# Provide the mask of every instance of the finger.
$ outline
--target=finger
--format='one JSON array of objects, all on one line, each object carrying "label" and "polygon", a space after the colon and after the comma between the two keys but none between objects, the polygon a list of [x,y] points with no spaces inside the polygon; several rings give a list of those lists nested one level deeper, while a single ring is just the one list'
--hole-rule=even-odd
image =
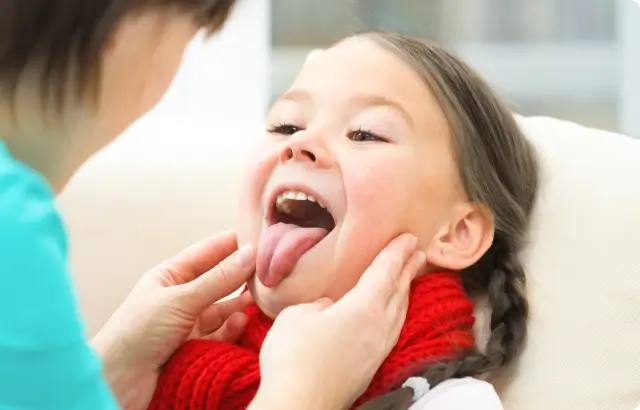
[{"label": "finger", "polygon": [[414,278],[425,271],[426,256],[421,250],[415,250],[401,271],[400,275],[398,276],[396,292],[391,296],[387,304],[388,310],[393,317],[394,315],[400,305],[404,300],[408,298],[411,288],[411,283]]},{"label": "finger", "polygon": [[294,317],[305,316],[311,314],[320,312],[325,310],[335,304],[331,299],[327,297],[323,297],[313,302],[288,306],[281,311],[277,316],[276,321],[281,321],[292,316]]},{"label": "finger", "polygon": [[385,306],[398,287],[397,283],[405,263],[416,248],[417,244],[417,238],[409,234],[404,234],[397,237],[388,244],[378,255],[370,266],[369,266],[353,289],[347,293],[339,303],[350,303],[351,299],[355,303],[360,303],[363,297],[370,301],[373,299],[374,303],[379,303]]},{"label": "finger", "polygon": [[390,329],[387,333],[387,348],[389,351],[397,344],[400,334],[405,323],[408,309],[409,302],[409,298],[407,294],[407,297],[401,299],[399,306],[398,306],[394,317],[392,317],[392,323]]},{"label": "finger", "polygon": [[223,260],[237,250],[237,241],[235,232],[231,231],[219,233],[188,247],[178,254],[162,263],[158,268],[167,270],[171,273],[176,285],[189,282],[206,272],[212,269]]},{"label": "finger", "polygon": [[401,273],[398,283],[398,290],[392,297],[387,306],[385,314],[385,319],[388,325],[389,331],[387,334],[387,345],[390,349],[396,344],[405,321],[409,304],[411,285],[412,279],[424,271],[426,257],[423,251],[416,250],[408,260]]},{"label": "finger", "polygon": [[295,309],[300,312],[320,312],[330,307],[334,304],[333,300],[327,297],[322,297],[313,302],[305,304],[295,305],[286,309]]},{"label": "finger", "polygon": [[198,318],[200,334],[209,334],[219,329],[230,316],[237,312],[241,312],[254,301],[248,292],[237,297],[214,304],[205,309]]},{"label": "finger", "polygon": [[324,297],[317,300],[313,303],[312,304],[312,308],[317,312],[323,311],[327,309],[333,305],[334,304],[333,300],[327,297]]},{"label": "finger", "polygon": [[190,282],[180,285],[182,289],[187,295],[188,303],[195,314],[199,316],[203,310],[224,297],[229,295],[240,288],[249,278],[255,272],[255,253],[250,245],[246,245],[221,262],[212,269],[196,278]]},{"label": "finger", "polygon": [[243,334],[247,324],[248,320],[247,316],[239,311],[230,316],[218,330],[202,338],[206,340],[220,341],[224,342],[233,343],[237,342]]}]

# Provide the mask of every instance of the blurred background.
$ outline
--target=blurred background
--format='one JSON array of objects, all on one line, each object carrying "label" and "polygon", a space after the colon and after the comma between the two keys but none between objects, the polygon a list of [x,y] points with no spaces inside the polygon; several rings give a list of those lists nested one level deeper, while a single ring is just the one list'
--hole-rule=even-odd
[{"label": "blurred background", "polygon": [[640,138],[640,6],[633,0],[238,0],[230,21],[222,32],[209,39],[199,36],[190,45],[176,80],[158,108],[153,111],[156,118],[188,117],[205,127],[220,123],[250,123],[262,126],[269,104],[288,88],[311,50],[326,47],[356,31],[375,28],[388,29],[433,40],[453,50],[474,67],[488,80],[518,114],[551,116]]},{"label": "blurred background", "polygon": [[630,0],[316,0],[271,0],[271,47],[270,101],[276,98],[289,86],[310,50],[325,47],[355,31],[373,28],[383,28],[431,39],[451,48],[481,73],[510,104],[514,111],[526,115],[548,115],[578,122],[582,124],[640,136],[640,101],[636,95],[640,93],[640,84],[635,77],[640,76],[640,8]]}]

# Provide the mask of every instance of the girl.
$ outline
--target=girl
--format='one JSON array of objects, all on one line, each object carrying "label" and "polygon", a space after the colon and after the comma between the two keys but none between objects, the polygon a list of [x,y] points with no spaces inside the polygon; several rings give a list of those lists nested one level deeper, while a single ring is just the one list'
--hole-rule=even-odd
[{"label": "girl", "polygon": [[[0,5],[0,310],[0,409],[78,409],[105,410],[146,408],[151,400],[160,370],[174,351],[189,337],[214,337],[231,339],[242,332],[244,322],[233,319],[233,312],[244,310],[251,298],[241,297],[219,304],[211,304],[239,288],[255,270],[255,253],[250,245],[238,250],[235,233],[218,234],[185,250],[146,273],[114,315],[89,345],[70,277],[67,232],[54,198],[79,166],[156,104],[174,78],[187,43],[202,28],[213,34],[224,24],[235,0],[1,0]],[[353,298],[346,298],[320,313],[312,305],[294,306],[276,322],[269,335],[271,342],[262,349],[263,365],[263,385],[252,408],[264,410],[288,406],[275,395],[285,386],[295,385],[298,393],[287,405],[312,410],[308,400],[318,393],[304,375],[323,373],[330,379],[343,378],[343,389],[327,391],[337,402],[351,403],[393,346],[406,312],[402,308],[376,316],[363,316]],[[410,279],[392,283],[380,279],[390,274],[413,279],[418,266],[388,266],[388,258],[408,259],[417,244],[409,234],[392,243],[366,273],[355,299],[371,288],[381,297],[375,302],[383,306],[399,292],[408,298]],[[353,345],[362,335],[385,340],[386,348],[349,350],[337,358],[334,341],[322,335],[338,328],[351,335]],[[350,361],[372,361],[369,373],[343,363]],[[314,331],[287,338],[301,323]],[[292,367],[283,371],[280,358],[284,353]],[[327,320],[335,310],[340,310],[340,320]],[[299,360],[291,360],[291,347],[295,345]],[[304,351],[327,352],[314,355],[312,362]]]},{"label": "girl", "polygon": [[[325,297],[338,300],[353,287],[362,271],[386,242],[399,232],[408,231],[417,236],[426,260],[425,275],[414,281],[406,321],[396,345],[365,392],[353,404],[359,409],[499,409],[499,400],[489,384],[472,378],[500,368],[515,359],[525,340],[528,309],[524,291],[525,275],[519,257],[538,184],[537,165],[532,148],[521,134],[510,112],[470,68],[446,51],[434,45],[400,35],[370,31],[341,41],[305,65],[289,91],[271,107],[266,135],[259,142],[249,164],[240,207],[239,242],[258,245],[257,272],[247,285],[256,303],[246,311],[249,321],[239,345],[198,341],[187,344],[170,360],[159,382],[151,409],[207,408],[236,409],[247,407],[260,382],[258,354],[271,321],[284,307]],[[473,304],[470,297],[486,297],[492,309],[486,346],[477,347],[473,332]]]}]

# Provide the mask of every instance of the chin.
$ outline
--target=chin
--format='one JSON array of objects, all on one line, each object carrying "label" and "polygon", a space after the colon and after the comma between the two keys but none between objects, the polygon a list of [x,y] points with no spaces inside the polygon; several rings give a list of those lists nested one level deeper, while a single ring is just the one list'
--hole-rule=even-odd
[{"label": "chin", "polygon": [[254,275],[248,283],[249,290],[255,302],[263,313],[274,320],[279,313],[287,307],[299,304],[313,302],[316,298],[300,293],[300,287],[295,285],[292,281],[285,279],[278,286],[271,288],[264,286]]},{"label": "chin", "polygon": [[287,307],[300,304],[313,302],[318,299],[327,296],[333,299],[336,295],[330,294],[339,283],[339,277],[334,270],[333,264],[329,264],[325,261],[331,260],[336,251],[337,231],[330,233],[327,237],[303,255],[290,273],[288,273],[276,286],[265,286],[255,274],[248,282],[248,287],[256,304],[267,316],[274,318]]},{"label": "chin", "polygon": [[[336,259],[339,232],[341,231],[342,211],[339,217],[335,217],[328,202],[316,192],[298,184],[295,189],[290,187],[274,189],[267,197],[266,212],[262,218],[258,243],[258,255],[256,263],[256,275],[249,280],[248,287],[257,305],[268,317],[275,318],[283,310],[290,306],[313,302],[322,297],[330,297],[335,301],[335,290],[340,288],[343,281],[340,272],[336,272],[335,266],[340,265]],[[268,250],[261,254],[261,247]],[[273,272],[268,268],[276,266]]]},{"label": "chin", "polygon": [[[275,287],[268,287],[262,284],[255,274],[248,282],[248,288],[255,302],[262,312],[272,319],[276,318],[280,312],[288,307],[300,304],[311,303],[326,296],[335,302],[342,298],[355,284],[348,280],[345,280],[347,275],[341,275],[332,268],[318,269],[309,269],[307,263],[302,263],[293,270],[291,274]],[[311,262],[307,260],[303,262]]]}]

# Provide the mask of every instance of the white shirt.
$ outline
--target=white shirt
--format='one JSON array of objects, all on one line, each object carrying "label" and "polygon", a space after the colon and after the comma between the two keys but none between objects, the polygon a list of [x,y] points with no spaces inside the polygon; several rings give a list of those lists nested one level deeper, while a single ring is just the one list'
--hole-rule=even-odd
[{"label": "white shirt", "polygon": [[431,390],[411,406],[409,410],[504,410],[499,398],[492,385],[486,382],[471,378],[463,378],[461,379],[452,379],[443,382]]}]

